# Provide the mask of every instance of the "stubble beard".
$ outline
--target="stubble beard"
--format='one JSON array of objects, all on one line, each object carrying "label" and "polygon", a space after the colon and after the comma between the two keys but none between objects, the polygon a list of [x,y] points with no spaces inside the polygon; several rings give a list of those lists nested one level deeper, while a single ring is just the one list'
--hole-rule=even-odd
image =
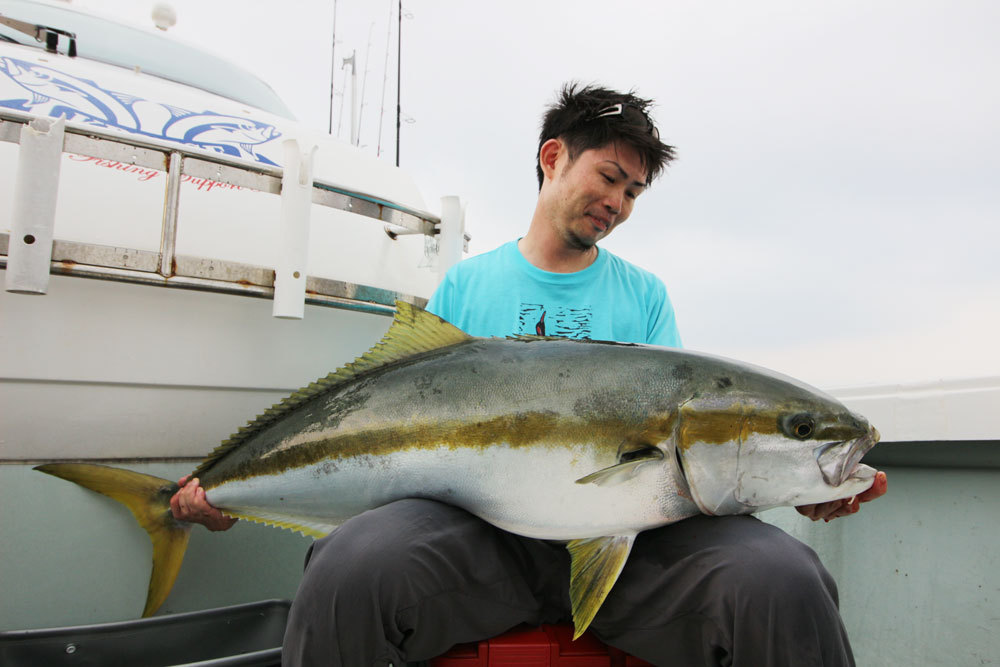
[{"label": "stubble beard", "polygon": [[600,236],[586,236],[580,235],[573,230],[566,230],[563,235],[564,241],[568,247],[576,251],[585,252],[589,251],[595,247],[600,239]]},{"label": "stubble beard", "polygon": [[582,238],[573,231],[568,231],[565,236],[566,245],[575,250],[583,251],[587,251],[595,246],[597,241],[596,239],[586,238]]},{"label": "stubble beard", "polygon": [[[596,246],[598,242],[605,234],[600,233],[588,234],[581,234],[571,226],[567,225],[564,229],[562,235],[564,241],[569,248],[579,251],[584,252],[588,251]],[[585,218],[589,225],[589,219]]]}]

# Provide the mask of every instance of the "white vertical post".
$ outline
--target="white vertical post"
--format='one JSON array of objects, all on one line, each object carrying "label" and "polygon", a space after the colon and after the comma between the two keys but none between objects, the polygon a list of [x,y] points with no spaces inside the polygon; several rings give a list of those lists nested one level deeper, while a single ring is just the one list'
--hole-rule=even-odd
[{"label": "white vertical post", "polygon": [[438,238],[438,265],[439,279],[442,279],[449,268],[461,260],[464,246],[464,209],[458,196],[446,196],[441,198],[441,219]]},{"label": "white vertical post", "polygon": [[303,319],[304,309],[313,179],[312,175],[313,157],[317,146],[311,146],[308,151],[301,151],[296,140],[290,139],[283,142],[285,156],[281,192],[281,218],[279,255],[275,269],[275,284],[273,308],[273,316],[278,318]]},{"label": "white vertical post", "polygon": [[52,253],[53,235],[65,122],[62,118],[54,120],[39,118],[24,126],[21,131],[18,167],[13,197],[12,226],[9,245],[5,287],[8,292],[27,294],[46,294],[48,286]]},{"label": "white vertical post", "polygon": [[160,259],[160,274],[165,277],[171,277],[174,273],[174,265],[181,180],[183,173],[183,155],[174,150],[170,155],[168,163],[167,179],[164,202],[164,209],[161,230]]}]

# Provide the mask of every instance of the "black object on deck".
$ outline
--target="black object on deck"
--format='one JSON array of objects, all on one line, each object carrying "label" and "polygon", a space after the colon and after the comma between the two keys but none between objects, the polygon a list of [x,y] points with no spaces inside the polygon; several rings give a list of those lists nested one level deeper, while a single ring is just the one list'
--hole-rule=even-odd
[{"label": "black object on deck", "polygon": [[280,653],[290,600],[269,600],[202,611],[173,614],[130,621],[57,628],[0,632],[0,665],[7,667],[35,667],[42,665],[54,667],[115,666],[171,667],[280,666]]}]

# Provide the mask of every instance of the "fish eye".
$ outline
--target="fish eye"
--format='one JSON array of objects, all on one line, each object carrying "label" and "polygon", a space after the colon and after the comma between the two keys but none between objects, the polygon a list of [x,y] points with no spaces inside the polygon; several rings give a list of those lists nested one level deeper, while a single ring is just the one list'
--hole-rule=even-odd
[{"label": "fish eye", "polygon": [[812,432],[812,425],[806,422],[798,423],[794,428],[794,432],[796,436],[803,439],[808,437]]},{"label": "fish eye", "polygon": [[801,440],[805,440],[811,437],[814,432],[814,421],[807,415],[796,415],[787,420],[787,431],[789,435]]}]

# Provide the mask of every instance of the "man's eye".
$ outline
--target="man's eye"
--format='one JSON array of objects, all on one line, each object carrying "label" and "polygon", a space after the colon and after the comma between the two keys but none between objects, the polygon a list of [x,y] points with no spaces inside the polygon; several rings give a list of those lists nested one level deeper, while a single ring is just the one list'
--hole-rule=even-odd
[{"label": "man's eye", "polygon": [[605,174],[602,174],[602,175],[606,181],[610,184],[614,184],[615,181],[614,178]]}]

